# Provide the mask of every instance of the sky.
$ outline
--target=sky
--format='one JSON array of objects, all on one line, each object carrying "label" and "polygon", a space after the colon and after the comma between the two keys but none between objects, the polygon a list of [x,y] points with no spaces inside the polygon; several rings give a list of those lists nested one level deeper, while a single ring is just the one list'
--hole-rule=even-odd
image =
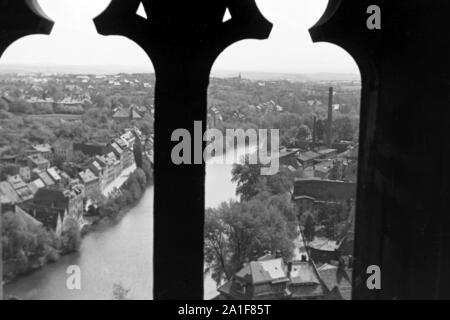
[{"label": "sky", "polygon": [[[326,43],[313,43],[307,30],[317,22],[325,10],[328,0],[256,0],[263,15],[275,25],[269,40],[245,40],[235,44],[225,50],[217,60],[212,71],[240,71],[290,73],[315,73],[322,72],[359,74],[356,64],[349,54],[337,46]],[[51,36],[39,35],[27,36],[17,41],[10,46],[0,59],[0,65],[20,64],[45,66],[66,65],[74,66],[78,65],[89,66],[110,65],[142,67],[144,73],[153,70],[150,60],[140,47],[130,40],[123,37],[115,36],[105,37],[97,34],[92,19],[103,11],[111,0],[38,0],[43,10],[55,23]]]}]

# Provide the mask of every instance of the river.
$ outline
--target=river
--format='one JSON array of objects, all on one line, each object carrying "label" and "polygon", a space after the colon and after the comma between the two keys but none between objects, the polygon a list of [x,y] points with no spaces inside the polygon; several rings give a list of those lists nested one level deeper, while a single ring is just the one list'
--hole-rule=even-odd
[{"label": "river", "polygon": [[[112,289],[114,284],[120,284],[126,289],[130,290],[128,294],[129,299],[152,300],[153,271],[152,273],[153,239],[152,231],[153,227],[153,187],[149,187],[138,205],[131,210],[119,224],[89,234],[83,239],[79,253],[65,256],[56,263],[46,266],[31,274],[20,278],[4,287],[4,294],[30,300],[104,300],[112,299]],[[235,198],[235,184],[231,182],[231,173],[232,165],[214,164],[214,158],[207,162],[206,189],[206,207],[216,207],[222,202]],[[68,267],[74,265],[79,266],[81,271],[81,290],[68,290],[66,284],[68,276],[66,272]],[[212,298],[216,293],[215,284],[209,276],[205,278],[205,298]],[[242,155],[241,149],[238,154]]]}]

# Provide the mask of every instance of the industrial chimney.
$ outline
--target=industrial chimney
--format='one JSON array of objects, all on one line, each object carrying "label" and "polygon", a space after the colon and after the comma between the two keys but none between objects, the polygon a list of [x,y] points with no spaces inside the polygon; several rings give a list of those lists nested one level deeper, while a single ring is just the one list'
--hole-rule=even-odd
[{"label": "industrial chimney", "polygon": [[329,97],[328,110],[327,129],[327,134],[326,132],[327,138],[327,146],[330,150],[332,146],[332,134],[333,114],[333,87],[330,87],[329,90]]}]

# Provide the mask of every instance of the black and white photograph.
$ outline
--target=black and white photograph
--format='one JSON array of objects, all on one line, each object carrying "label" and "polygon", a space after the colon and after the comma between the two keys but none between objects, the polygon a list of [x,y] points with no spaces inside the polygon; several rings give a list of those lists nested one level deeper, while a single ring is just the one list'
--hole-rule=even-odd
[{"label": "black and white photograph", "polygon": [[[310,300],[450,300],[450,149],[446,141],[450,135],[450,35],[448,25],[449,1],[358,0],[0,0],[0,300],[179,300],[171,312],[182,319],[227,316],[274,316],[275,301],[290,300],[295,309]],[[188,304],[194,300],[212,304]]]}]

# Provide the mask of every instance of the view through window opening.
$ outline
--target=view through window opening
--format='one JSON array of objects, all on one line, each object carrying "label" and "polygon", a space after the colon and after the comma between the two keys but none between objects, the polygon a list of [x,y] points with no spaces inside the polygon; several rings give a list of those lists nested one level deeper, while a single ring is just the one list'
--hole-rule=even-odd
[{"label": "view through window opening", "polygon": [[[261,42],[246,41],[227,49],[216,62],[212,73],[208,96],[208,129],[218,129],[223,135],[223,153],[211,159],[207,165],[205,219],[205,268],[204,299],[232,300],[273,299],[319,299],[346,300],[351,299],[358,152],[361,81],[359,70],[350,55],[340,48],[329,44],[312,44],[307,29],[315,24],[325,10],[328,1],[306,1],[285,2],[283,9],[276,10],[269,1],[257,1],[261,11],[275,25],[270,38]],[[236,139],[228,140],[231,130],[240,129],[247,138],[257,135],[260,129],[279,129],[278,154],[274,155],[280,169],[273,175],[261,175],[261,163],[249,164],[248,156],[255,157],[259,149],[267,147],[258,141],[248,145],[248,140],[235,151]],[[232,164],[237,154],[241,162]]]},{"label": "view through window opening", "polygon": [[[1,138],[0,145],[3,234],[20,238],[15,227],[20,225],[39,239],[32,251],[25,251],[26,239],[4,243],[4,275],[6,296],[27,299],[150,299],[152,294],[151,226],[153,206],[152,174],[154,105],[152,91],[155,81],[149,59],[142,50],[118,37],[102,38],[94,32],[88,35],[80,18],[93,26],[91,19],[105,8],[109,1],[88,1],[96,4],[92,8],[81,1],[70,1],[54,6],[57,1],[41,0],[41,5],[49,16],[65,10],[57,20],[53,36],[31,36],[14,43],[0,60],[0,122]],[[217,129],[225,134],[227,129],[278,129],[280,133],[278,155],[279,170],[275,175],[260,176],[259,165],[207,164],[205,243],[206,261],[205,298],[245,298],[259,296],[299,299],[348,298],[350,293],[359,126],[360,78],[353,64],[349,73],[329,67],[341,64],[349,67],[348,58],[335,48],[320,53],[321,47],[302,37],[298,48],[293,35],[304,34],[324,11],[326,0],[315,7],[310,0],[296,4],[292,1],[281,11],[272,11],[274,4],[262,0],[257,3],[277,28],[270,39],[257,44],[246,40],[218,60],[210,78],[207,129]],[[256,268],[267,271],[269,277],[257,286],[242,280]],[[304,11],[305,17],[315,11],[318,17],[308,16],[307,24],[294,14]],[[93,12],[73,11],[67,15],[69,5],[83,7]],[[212,249],[223,249],[221,267]],[[76,275],[80,270],[86,276],[79,289]],[[305,286],[315,285],[314,295],[302,293]],[[64,21],[67,16],[65,33],[57,34],[58,28]],[[310,61],[317,69],[302,70]],[[244,238],[237,239],[235,231],[244,231]],[[137,14],[145,18],[146,12],[141,6]],[[253,154],[261,146],[249,144]],[[321,57],[323,64],[312,58],[315,53]],[[122,65],[115,61],[128,61],[134,63]],[[228,11],[223,21],[233,18]],[[54,202],[55,195],[61,196],[61,202]],[[50,44],[58,34],[59,43]],[[265,69],[271,60],[275,67]],[[246,230],[236,229],[243,222]],[[103,45],[88,47],[96,41]],[[295,60],[304,62],[296,68]],[[284,54],[275,54],[285,48]]]},{"label": "view through window opening", "polygon": [[28,36],[13,43],[0,59],[0,189],[2,212],[3,276],[5,298],[44,300],[153,299],[153,237],[153,133],[154,113],[153,91],[155,83],[152,64],[143,50],[131,41],[122,37],[103,37],[97,34],[92,19],[104,10],[111,1],[105,0],[42,0],[38,2],[46,14],[56,22],[51,36]]}]

